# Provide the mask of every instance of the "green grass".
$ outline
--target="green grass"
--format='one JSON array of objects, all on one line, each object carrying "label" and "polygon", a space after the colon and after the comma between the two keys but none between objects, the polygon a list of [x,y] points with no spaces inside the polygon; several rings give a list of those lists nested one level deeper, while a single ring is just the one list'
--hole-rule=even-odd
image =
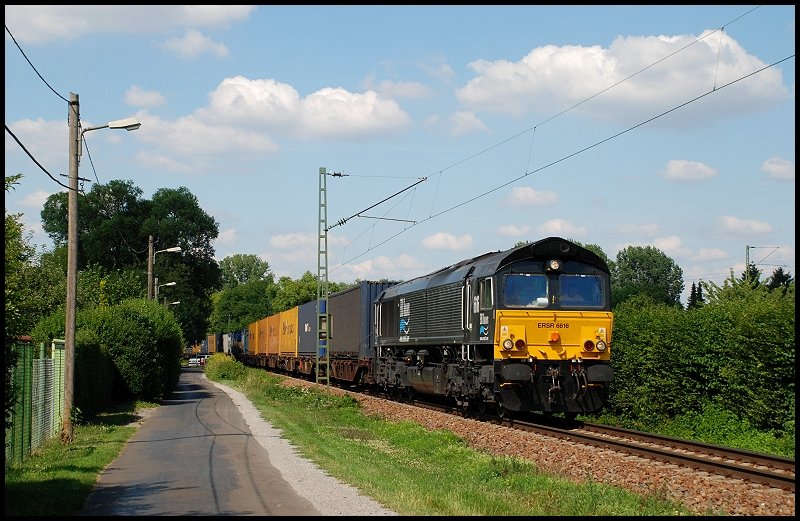
[{"label": "green grass", "polygon": [[127,441],[137,429],[129,424],[137,419],[135,412],[139,407],[153,407],[157,404],[137,403],[118,404],[114,410],[100,414],[88,422],[74,424],[74,442],[65,445],[56,437],[50,439],[19,464],[7,466],[5,470],[5,503],[4,510],[6,516],[40,516],[71,515],[82,509],[86,498],[94,486],[100,473],[117,457]]},{"label": "green grass", "polygon": [[[206,376],[243,392],[268,421],[281,431],[303,456],[313,461],[331,475],[356,487],[362,492],[402,515],[434,515],[639,516],[671,516],[692,515],[688,510],[657,495],[644,496],[592,481],[579,485],[566,479],[539,472],[534,463],[526,460],[496,456],[469,448],[464,441],[448,431],[428,431],[413,422],[391,422],[361,414],[357,401],[347,396],[335,396],[313,389],[280,386],[281,378],[259,369],[246,368],[226,357],[213,357],[205,367]],[[155,403],[122,404],[118,409],[75,425],[74,442],[64,446],[56,439],[49,441],[21,463],[6,468],[5,487],[5,515],[34,516],[72,515],[81,510],[100,473],[115,459],[135,430],[130,424],[138,408],[157,406]],[[747,438],[737,431],[736,438]],[[683,433],[677,425],[669,427]]]},{"label": "green grass", "polygon": [[599,417],[581,418],[586,421],[633,429],[683,439],[694,440],[717,445],[755,452],[769,454],[791,458],[795,458],[795,431],[793,422],[780,431],[764,431],[754,428],[730,412],[717,406],[709,405],[700,413],[688,413],[657,425],[636,423],[627,424],[620,422],[618,418],[604,415]]}]

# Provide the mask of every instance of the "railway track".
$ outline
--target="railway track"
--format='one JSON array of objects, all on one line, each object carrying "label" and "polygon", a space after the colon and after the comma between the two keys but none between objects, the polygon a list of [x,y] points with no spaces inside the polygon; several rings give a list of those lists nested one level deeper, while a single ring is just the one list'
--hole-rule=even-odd
[{"label": "railway track", "polygon": [[[486,414],[475,414],[476,419],[512,428],[613,450],[662,462],[674,464],[717,475],[744,480],[795,493],[795,464],[794,459],[743,450],[608,426],[578,422],[566,422],[544,417],[541,422],[510,418],[502,418]],[[462,408],[424,402],[414,402],[416,406],[451,414],[463,416]]]},{"label": "railway track", "polygon": [[331,385],[347,392],[366,395],[390,401],[401,402],[421,408],[460,417],[469,416],[475,419],[514,429],[585,444],[645,458],[655,461],[673,464],[724,477],[739,479],[795,493],[795,464],[794,459],[698,442],[603,425],[564,420],[557,417],[543,416],[525,419],[512,416],[500,417],[494,414],[472,411],[468,413],[462,407],[426,401],[419,397],[411,401],[390,396],[384,393],[332,383]]}]

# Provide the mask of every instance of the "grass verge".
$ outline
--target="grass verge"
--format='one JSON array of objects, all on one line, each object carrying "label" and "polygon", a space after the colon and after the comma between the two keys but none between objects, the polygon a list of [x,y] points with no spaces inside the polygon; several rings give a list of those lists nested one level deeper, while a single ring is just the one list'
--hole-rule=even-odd
[{"label": "grass verge", "polygon": [[142,402],[117,404],[113,410],[100,414],[86,423],[79,423],[74,426],[74,441],[69,444],[62,444],[57,437],[49,439],[30,456],[20,463],[5,467],[5,494],[4,511],[6,516],[63,516],[72,515],[82,509],[86,499],[93,488],[99,475],[119,454],[127,441],[137,429],[132,423],[138,419],[136,412],[139,408],[154,407],[158,404]]}]

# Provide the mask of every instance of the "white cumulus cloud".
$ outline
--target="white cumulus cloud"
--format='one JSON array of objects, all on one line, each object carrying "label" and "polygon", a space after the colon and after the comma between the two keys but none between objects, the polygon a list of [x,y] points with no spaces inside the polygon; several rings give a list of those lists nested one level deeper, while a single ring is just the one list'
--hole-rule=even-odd
[{"label": "white cumulus cloud", "polygon": [[714,177],[718,174],[717,170],[702,163],[688,160],[670,160],[667,164],[663,173],[667,179],[679,181],[698,181],[708,179]]},{"label": "white cumulus cloud", "polygon": [[762,164],[761,169],[764,172],[772,179],[779,181],[794,181],[795,177],[795,163],[786,159],[774,157],[767,160]]},{"label": "white cumulus cloud", "polygon": [[473,240],[471,236],[467,234],[457,237],[452,234],[444,232],[439,232],[423,239],[422,243],[425,248],[431,250],[463,251],[468,249],[472,246]]}]

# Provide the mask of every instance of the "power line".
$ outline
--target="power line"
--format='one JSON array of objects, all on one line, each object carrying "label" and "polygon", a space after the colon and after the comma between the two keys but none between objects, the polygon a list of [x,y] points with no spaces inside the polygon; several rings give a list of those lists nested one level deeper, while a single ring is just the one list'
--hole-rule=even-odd
[{"label": "power line", "polygon": [[[723,33],[725,27],[745,17],[761,6],[756,6],[713,31],[674,51],[581,101],[546,119],[540,123],[464,158],[437,172],[439,176],[437,181],[436,194],[444,172],[453,168],[515,139],[528,132],[532,132],[528,162],[529,166],[533,150],[534,139],[537,128],[569,112],[583,104],[631,79],[649,69],[709,37],[719,32]],[[716,86],[716,74],[710,91],[618,133],[534,170],[530,170],[526,166],[526,172],[522,175],[474,197],[434,214],[432,208],[428,218],[419,220],[408,220],[413,226],[427,221],[456,209],[516,182],[528,175],[539,172],[547,168],[618,137],[637,128],[683,107],[721,89],[736,83],[794,57],[792,55],[719,87]],[[379,246],[408,230],[410,226],[375,246]],[[374,248],[369,248],[362,253],[343,263],[343,265],[365,254]],[[340,225],[347,221],[342,221],[333,226]]]},{"label": "power line", "polygon": [[378,202],[355,214],[345,219],[341,219],[336,223],[332,226],[328,227],[325,231],[329,231],[330,229],[344,224],[348,221],[353,218],[361,215],[361,213],[365,212],[389,200],[406,191],[427,180],[427,177],[423,177],[413,184]]},{"label": "power line", "polygon": [[[709,91],[632,126],[626,129],[578,150],[533,170],[530,170],[519,176],[473,197],[413,223],[413,224],[379,243],[375,247],[382,245],[417,225],[428,221],[488,195],[502,188],[514,183],[527,176],[539,172],[614,139],[644,125],[691,104],[712,94],[716,94],[723,89],[764,71],[795,57],[791,55],[731,81],[719,87],[714,87]],[[342,265],[346,264],[366,254],[374,248],[369,248],[358,255],[347,260]],[[330,271],[334,271],[338,268],[334,268]]]},{"label": "power line", "polygon": [[39,162],[28,150],[24,145],[10,129],[6,124],[5,129],[17,143],[20,147],[37,166],[49,177],[55,182],[64,188],[71,189],[69,186],[62,183],[51,174],[46,168],[42,166]]},{"label": "power line", "polygon": [[15,45],[19,50],[22,55],[29,64],[33,70],[46,86],[54,93],[65,102],[69,103],[69,100],[57,92],[41,75],[25,54],[10,31],[6,24],[4,25],[7,32],[11,38]]}]

